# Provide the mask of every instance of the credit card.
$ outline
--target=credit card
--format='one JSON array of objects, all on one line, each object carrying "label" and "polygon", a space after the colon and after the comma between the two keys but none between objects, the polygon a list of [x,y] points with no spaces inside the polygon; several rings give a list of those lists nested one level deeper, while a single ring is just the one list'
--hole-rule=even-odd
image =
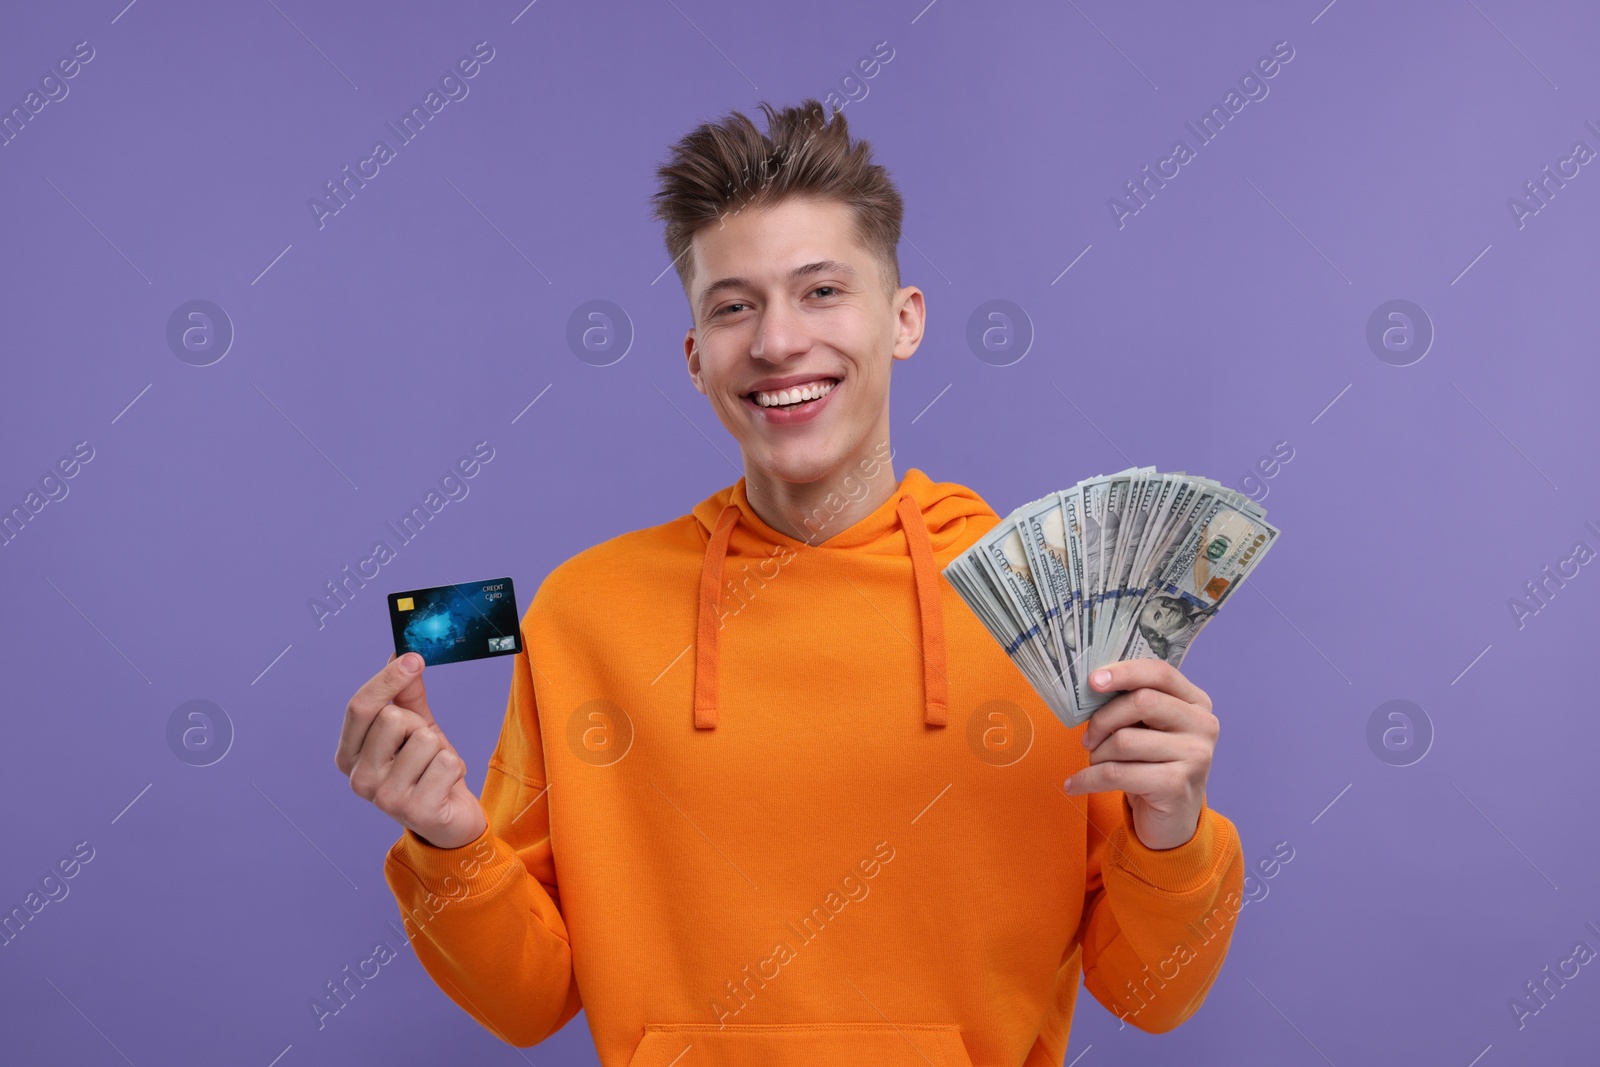
[{"label": "credit card", "polygon": [[409,651],[418,653],[428,665],[514,654],[522,650],[519,621],[511,577],[391,593],[388,602],[397,657]]}]

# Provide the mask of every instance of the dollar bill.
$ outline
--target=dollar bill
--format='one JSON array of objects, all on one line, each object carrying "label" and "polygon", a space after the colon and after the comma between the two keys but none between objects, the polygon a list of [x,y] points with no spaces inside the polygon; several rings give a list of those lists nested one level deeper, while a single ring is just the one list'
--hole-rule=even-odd
[{"label": "dollar bill", "polygon": [[1178,667],[1192,641],[1242,580],[1262,559],[1278,537],[1278,529],[1242,506],[1216,496],[1203,519],[1197,522],[1143,601],[1134,630],[1116,658],[1158,658]]},{"label": "dollar bill", "polygon": [[1020,506],[945,567],[946,578],[1059,719],[1069,727],[1080,724],[1115,695],[1091,691],[1086,678],[1093,669],[1118,660],[1157,657],[1177,667],[1198,634],[1265,555],[1280,534],[1258,503],[1211,479],[1182,472],[1158,472],[1152,467],[1132,467],[1110,474],[1100,474]]}]

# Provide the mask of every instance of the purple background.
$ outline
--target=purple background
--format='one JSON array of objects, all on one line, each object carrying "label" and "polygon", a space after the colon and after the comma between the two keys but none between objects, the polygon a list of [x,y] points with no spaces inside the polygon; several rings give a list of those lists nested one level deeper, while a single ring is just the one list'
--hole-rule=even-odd
[{"label": "purple background", "polygon": [[[902,274],[928,294],[929,333],[892,390],[897,466],[973,486],[1000,511],[1086,476],[1138,463],[1205,474],[1235,486],[1281,440],[1295,453],[1263,487],[1282,541],[1185,665],[1224,721],[1208,799],[1239,826],[1249,862],[1286,840],[1295,853],[1244,910],[1226,966],[1199,1014],[1168,1036],[1127,1029],[1082,992],[1069,1064],[1566,1064],[1592,1057],[1600,1026],[1600,967],[1587,966],[1519,1031],[1507,1001],[1600,923],[1593,648],[1600,567],[1585,566],[1520,628],[1507,602],[1600,522],[1594,446],[1597,166],[1588,165],[1520,228],[1506,201],[1600,126],[1595,10],[1575,3],[1142,3],[735,3],[730,1],[322,4],[113,1],[11,7],[0,33],[0,106],[9,111],[81,39],[96,55],[0,154],[4,388],[0,395],[0,507],[11,509],[82,439],[96,454],[0,553],[7,773],[0,777],[0,909],[10,910],[81,840],[96,854],[0,955],[5,1061],[34,1064],[595,1063],[583,1020],[529,1053],[508,1048],[448,1001],[407,949],[319,1032],[308,1000],[381,939],[400,947],[380,862],[398,827],[352,793],[332,760],[345,700],[389,655],[386,591],[512,574],[523,606],[551,566],[603,538],[671,518],[738,476],[738,452],[682,368],[687,309],[646,202],[667,146],[701,120],[836,92],[907,198]],[[319,630],[307,603],[485,438],[496,456],[383,572]],[[1296,54],[1223,132],[1120,229],[1106,203],[1179,137],[1282,39]],[[320,230],[306,203],[484,39],[496,58]],[[509,659],[430,671],[430,701],[480,782],[505,707]],[[227,356],[205,368],[179,360],[165,338],[168,317],[193,298],[216,302],[237,332]],[[1437,333],[1421,361],[1395,367],[1367,345],[1368,316],[1392,298],[1420,304]],[[220,705],[235,735],[221,761],[192,767],[168,747],[168,718],[194,698]],[[1024,359],[996,367],[968,347],[968,317],[993,298],[1020,305],[1035,336]],[[1366,739],[1375,708],[1402,698],[1421,707],[1434,736],[1421,761],[1394,767]],[[634,336],[625,356],[580,359],[566,341],[569,315],[593,298],[624,308]],[[870,81],[840,83],[880,40],[895,53]]]}]

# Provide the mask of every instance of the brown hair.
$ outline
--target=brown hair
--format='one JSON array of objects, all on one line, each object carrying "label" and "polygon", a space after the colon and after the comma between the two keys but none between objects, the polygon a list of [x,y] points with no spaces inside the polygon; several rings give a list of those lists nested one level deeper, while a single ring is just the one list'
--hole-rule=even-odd
[{"label": "brown hair", "polygon": [[693,277],[689,251],[695,232],[746,207],[768,208],[795,196],[842,202],[852,209],[855,238],[876,257],[888,295],[900,287],[897,247],[902,226],[903,200],[884,167],[871,162],[870,143],[860,139],[851,141],[843,111],[835,111],[828,122],[821,102],[808,98],[797,106],[776,110],[764,101],[759,106],[767,117],[768,134],[762,135],[744,113],[732,111],[719,122],[700,125],[673,146],[670,160],[658,168],[660,190],[653,195],[654,215],[665,223],[666,246],[686,293]]}]

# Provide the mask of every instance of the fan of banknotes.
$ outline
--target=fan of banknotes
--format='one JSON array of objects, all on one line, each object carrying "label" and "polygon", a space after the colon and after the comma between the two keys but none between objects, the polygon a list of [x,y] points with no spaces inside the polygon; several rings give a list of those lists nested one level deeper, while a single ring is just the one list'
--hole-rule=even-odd
[{"label": "fan of banknotes", "polygon": [[1139,467],[1092,478],[1019,507],[942,571],[1062,722],[1076,727],[1114,695],[1091,690],[1087,676],[1100,666],[1123,659],[1158,658],[1178,667],[1195,637],[1264,556],[1280,532],[1265,519],[1265,509],[1241,493],[1203,477]]}]

